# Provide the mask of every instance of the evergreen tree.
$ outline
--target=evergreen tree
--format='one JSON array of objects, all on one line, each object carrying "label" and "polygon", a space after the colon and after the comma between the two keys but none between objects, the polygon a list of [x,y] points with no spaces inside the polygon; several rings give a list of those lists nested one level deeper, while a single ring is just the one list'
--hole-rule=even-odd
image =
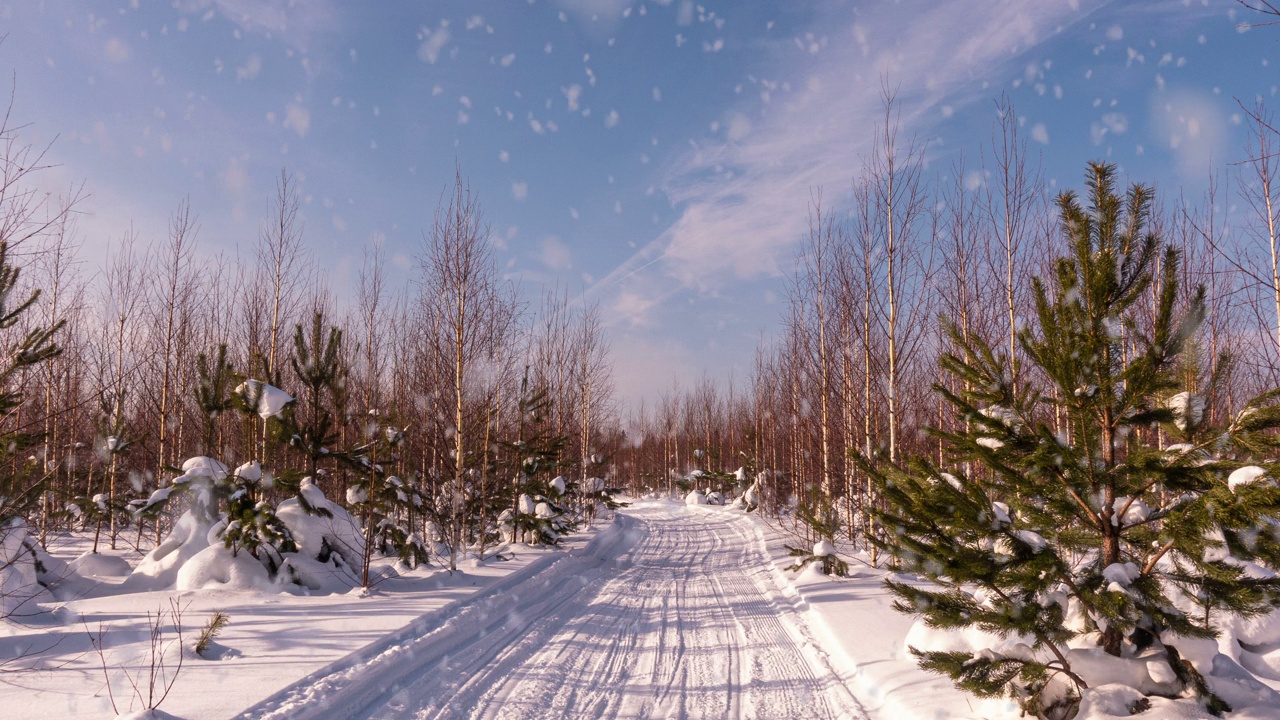
[{"label": "evergreen tree", "polygon": [[[553,477],[561,462],[561,456],[568,444],[569,436],[553,433],[550,421],[551,399],[546,389],[532,387],[526,367],[517,402],[518,419],[515,439],[496,443],[502,451],[496,455],[495,474],[511,476],[512,483],[505,499],[507,507],[498,516],[499,527],[510,541],[554,544],[563,530],[562,517],[565,511],[556,501],[567,489],[563,478]],[[537,511],[539,503],[546,503],[542,518]]]},{"label": "evergreen tree", "polygon": [[[7,527],[14,518],[25,518],[42,496],[47,478],[42,467],[35,467],[23,459],[24,455],[43,440],[42,434],[21,426],[0,428],[0,461],[10,468],[0,479],[0,527]],[[24,384],[18,381],[24,371],[59,355],[62,349],[54,342],[54,336],[62,329],[64,322],[60,320],[49,326],[42,327],[38,325],[4,348],[3,360],[0,364],[0,417],[13,418],[25,399]],[[15,296],[21,269],[10,261],[8,243],[0,241],[0,331],[8,331],[23,322],[25,314],[34,306],[41,294],[38,288],[25,298]]]},{"label": "evergreen tree", "polygon": [[306,333],[302,324],[295,325],[294,352],[291,362],[294,374],[302,388],[307,408],[300,419],[296,414],[288,416],[292,426],[288,428],[288,442],[306,457],[306,474],[313,476],[317,474],[319,461],[333,455],[333,447],[338,441],[335,419],[325,402],[332,403],[345,392],[346,373],[342,361],[342,330],[332,326],[325,332],[325,316],[317,310]]},{"label": "evergreen tree", "polygon": [[[1280,423],[1277,391],[1260,396],[1222,427],[1206,427],[1201,401],[1184,384],[1183,351],[1204,317],[1203,289],[1193,291],[1179,317],[1179,256],[1149,229],[1152,192],[1141,185],[1117,196],[1112,165],[1090,165],[1088,207],[1069,191],[1056,201],[1069,253],[1055,262],[1052,278],[1032,281],[1037,323],[1018,337],[1033,372],[1024,367],[1015,389],[1005,358],[975,336],[950,328],[954,349],[940,361],[962,392],[935,386],[957,414],[956,432],[933,431],[949,450],[948,472],[921,458],[902,465],[857,459],[875,481],[885,506],[874,514],[887,532],[877,543],[933,587],[888,580],[898,611],[919,615],[934,628],[977,628],[1006,637],[1025,637],[1029,653],[914,651],[923,668],[948,675],[962,688],[986,697],[1008,693],[1041,717],[1066,717],[1088,682],[1071,662],[1082,650],[1120,656],[1144,649],[1163,655],[1183,693],[1197,695],[1215,715],[1229,709],[1177,650],[1178,638],[1213,638],[1229,613],[1246,616],[1270,611],[1280,600],[1280,580],[1270,573],[1249,571],[1253,562],[1280,568],[1280,545],[1274,532],[1280,513],[1280,489],[1273,480],[1280,465],[1267,461],[1279,443],[1273,431]],[[1160,448],[1161,430],[1187,442]],[[1139,303],[1154,300],[1154,312],[1141,324]]]},{"label": "evergreen tree", "polygon": [[396,555],[408,567],[413,568],[427,561],[427,552],[421,537],[410,528],[412,513],[422,513],[426,504],[425,497],[415,486],[388,472],[404,439],[403,431],[393,426],[383,426],[375,429],[372,437],[364,444],[342,454],[344,462],[361,478],[347,490],[347,502],[363,521],[365,542],[361,574],[363,588],[369,587],[371,561],[375,550],[385,555]]},{"label": "evergreen tree", "polygon": [[264,473],[258,460],[246,462],[230,472],[225,464],[214,457],[222,448],[219,419],[229,410],[237,410],[247,419],[257,414],[270,424],[284,422],[279,418],[293,401],[277,388],[258,381],[243,381],[233,390],[230,385],[240,377],[228,359],[225,345],[219,345],[213,357],[203,352],[197,358],[198,381],[195,390],[197,404],[203,419],[203,438],[206,455],[188,459],[168,486],[157,489],[146,502],[136,505],[135,513],[141,518],[156,518],[175,500],[186,497],[191,512],[203,522],[214,526],[212,531],[234,555],[244,550],[260,561],[273,577],[281,566],[283,553],[294,552],[298,549],[291,532],[275,513],[275,505],[265,497],[267,490],[277,486],[296,493],[305,508],[309,508],[296,485]]}]

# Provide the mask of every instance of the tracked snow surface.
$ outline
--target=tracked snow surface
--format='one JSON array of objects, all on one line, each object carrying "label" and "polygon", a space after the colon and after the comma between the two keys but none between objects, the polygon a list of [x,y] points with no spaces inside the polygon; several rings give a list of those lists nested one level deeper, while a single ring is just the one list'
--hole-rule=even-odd
[{"label": "tracked snow surface", "polygon": [[406,629],[309,676],[240,714],[243,719],[468,718],[614,717],[793,718],[866,718],[866,714],[832,667],[832,661],[812,636],[794,597],[783,592],[753,520],[737,514],[693,511],[668,502],[633,506],[583,550],[553,558],[535,575],[522,574],[495,584],[444,615],[423,617]]}]

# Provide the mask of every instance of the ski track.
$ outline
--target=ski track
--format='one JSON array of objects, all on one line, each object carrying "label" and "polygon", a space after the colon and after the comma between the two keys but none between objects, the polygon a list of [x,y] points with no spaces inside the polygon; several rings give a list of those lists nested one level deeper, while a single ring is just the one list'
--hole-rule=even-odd
[{"label": "ski track", "polygon": [[[761,536],[751,520],[728,512],[663,504],[648,504],[624,510],[618,536],[589,553],[560,562],[498,594],[468,602],[442,627],[413,640],[405,657],[391,657],[398,671],[379,682],[379,658],[334,672],[336,678],[311,678],[327,689],[319,694],[297,689],[272,706],[291,717],[321,710],[323,716],[376,720],[580,718],[867,718],[866,713],[834,671],[792,601],[785,597],[771,572]],[[248,712],[240,717],[274,717]]]}]

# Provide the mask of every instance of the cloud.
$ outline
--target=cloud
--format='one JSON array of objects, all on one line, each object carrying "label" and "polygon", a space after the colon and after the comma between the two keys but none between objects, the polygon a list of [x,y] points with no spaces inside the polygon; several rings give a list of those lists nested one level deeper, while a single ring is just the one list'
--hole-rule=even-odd
[{"label": "cloud", "polygon": [[633,4],[633,0],[557,0],[556,4],[570,16],[580,28],[597,39],[602,39],[615,31],[622,21],[624,10]]},{"label": "cloud", "polygon": [[792,44],[780,43],[771,50],[790,61],[783,77],[756,93],[726,114],[727,127],[722,136],[695,139],[686,155],[668,163],[662,188],[679,215],[659,236],[596,283],[589,293],[621,298],[632,292],[625,302],[614,300],[613,322],[630,322],[628,308],[659,304],[685,289],[714,294],[728,284],[785,273],[805,228],[805,214],[813,189],[826,188],[830,197],[842,198],[871,148],[874,127],[883,123],[882,82],[897,89],[900,115],[899,138],[928,137],[931,124],[940,120],[943,107],[962,108],[991,97],[980,80],[997,76],[1034,47],[1083,15],[1064,4],[1000,0],[978,5],[962,0],[934,2],[909,2],[913,12],[899,4],[873,7],[859,16],[855,27],[847,8],[837,8],[813,21],[828,34],[847,33],[853,42],[832,42],[822,53],[797,59]]},{"label": "cloud", "polygon": [[519,201],[527,200],[528,195],[528,186],[527,182],[521,181],[516,181],[512,183],[512,192],[513,198]]},{"label": "cloud", "polygon": [[578,111],[580,107],[579,103],[582,91],[582,86],[578,84],[574,84],[562,89],[562,93],[566,96],[568,110],[572,112]]}]

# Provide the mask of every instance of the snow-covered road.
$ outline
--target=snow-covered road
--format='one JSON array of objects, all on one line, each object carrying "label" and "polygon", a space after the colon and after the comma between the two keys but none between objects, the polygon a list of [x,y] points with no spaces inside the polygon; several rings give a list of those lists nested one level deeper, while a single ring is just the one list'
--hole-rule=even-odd
[{"label": "snow-covered road", "polygon": [[242,715],[246,718],[557,718],[864,718],[865,712],[833,671],[794,604],[779,588],[755,525],[737,513],[648,502],[623,511],[618,523],[579,555],[560,558],[538,572],[483,592],[429,627],[393,639],[295,685]]}]

